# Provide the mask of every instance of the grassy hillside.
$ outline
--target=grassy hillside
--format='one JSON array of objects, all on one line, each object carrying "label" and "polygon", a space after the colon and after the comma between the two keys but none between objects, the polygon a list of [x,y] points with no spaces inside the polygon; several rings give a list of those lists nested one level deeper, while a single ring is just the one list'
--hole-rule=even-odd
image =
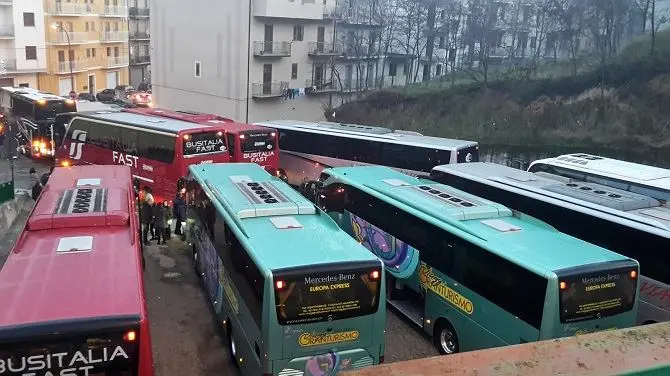
[{"label": "grassy hillside", "polygon": [[[393,128],[419,131],[423,134],[476,140],[483,144],[509,145],[600,146],[612,148],[628,148],[638,146],[658,148],[670,148],[670,32],[658,34],[656,58],[651,59],[649,37],[631,43],[604,69],[583,70],[577,77],[566,76],[526,80],[498,79],[485,85],[481,83],[463,84],[446,88],[433,87],[407,88],[400,90],[375,92],[361,100],[345,104],[336,110],[336,121],[381,125]],[[604,76],[605,88],[599,84]]]}]

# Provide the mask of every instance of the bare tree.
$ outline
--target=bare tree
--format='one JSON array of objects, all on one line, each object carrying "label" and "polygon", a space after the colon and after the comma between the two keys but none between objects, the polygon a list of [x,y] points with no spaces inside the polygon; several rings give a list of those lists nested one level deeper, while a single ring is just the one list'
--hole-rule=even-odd
[{"label": "bare tree", "polygon": [[567,44],[567,47],[572,67],[572,75],[576,77],[578,70],[578,55],[580,47],[580,42],[583,35],[584,27],[584,13],[586,9],[583,0],[550,0],[548,14],[557,22],[564,40]]}]

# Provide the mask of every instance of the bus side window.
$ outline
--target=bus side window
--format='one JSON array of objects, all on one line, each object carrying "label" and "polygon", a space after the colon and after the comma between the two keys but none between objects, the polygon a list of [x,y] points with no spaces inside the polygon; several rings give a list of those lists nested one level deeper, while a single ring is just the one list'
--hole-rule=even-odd
[{"label": "bus side window", "polygon": [[326,212],[332,212],[343,213],[345,206],[345,200],[347,196],[347,189],[341,184],[333,184],[321,189],[319,189],[317,195],[317,203],[319,207]]}]

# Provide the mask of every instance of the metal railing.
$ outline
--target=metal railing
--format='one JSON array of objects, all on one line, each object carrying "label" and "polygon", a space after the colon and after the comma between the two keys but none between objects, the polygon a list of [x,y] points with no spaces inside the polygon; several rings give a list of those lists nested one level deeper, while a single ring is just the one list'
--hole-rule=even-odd
[{"label": "metal railing", "polygon": [[129,34],[129,38],[132,39],[148,39],[150,38],[150,34],[148,32],[144,31],[130,31]]},{"label": "metal railing", "polygon": [[[78,72],[87,70],[91,63],[87,60],[77,60],[72,62],[72,72]],[[59,61],[55,68],[55,73],[60,74],[70,74],[70,61]]]},{"label": "metal railing", "polygon": [[0,36],[5,37],[12,37],[16,34],[15,33],[14,25],[0,25]]},{"label": "metal railing", "polygon": [[93,34],[86,32],[70,32],[66,33],[62,31],[51,33],[50,42],[56,44],[68,44],[68,36],[70,43],[85,43],[93,40],[97,40],[97,36]]},{"label": "metal railing", "polygon": [[113,56],[107,58],[105,63],[105,67],[116,67],[125,66],[129,65],[129,56]]},{"label": "metal railing", "polygon": [[343,49],[340,43],[326,42],[309,42],[308,49],[308,54],[314,56],[339,56],[343,54]]},{"label": "metal railing", "polygon": [[340,19],[342,16],[342,8],[336,6],[328,5],[324,5],[323,10],[323,18],[326,19]]},{"label": "metal railing", "polygon": [[334,77],[330,77],[330,79],[323,78],[321,79],[307,79],[305,83],[306,88],[310,90],[310,92],[317,93],[325,93],[330,92],[339,91],[338,83],[334,79]]},{"label": "metal railing", "polygon": [[115,5],[105,5],[103,9],[103,15],[108,16],[119,16],[124,17],[128,16],[128,8],[127,6],[119,5],[113,6]]},{"label": "metal railing", "polygon": [[105,31],[101,33],[101,37],[100,39],[105,42],[127,41],[129,39],[128,36],[128,32],[124,31]]},{"label": "metal railing", "polygon": [[291,42],[283,41],[254,41],[253,45],[254,49],[254,55],[257,56],[291,57]]},{"label": "metal railing", "polygon": [[16,59],[12,59],[0,58],[0,72],[12,72],[17,70],[17,63]]},{"label": "metal railing", "polygon": [[47,9],[49,13],[61,15],[72,15],[70,14],[80,15],[93,13],[93,10],[90,4],[69,3],[65,3],[61,2],[55,3],[49,2]]},{"label": "metal railing", "polygon": [[129,16],[132,17],[149,17],[150,15],[150,8],[134,7],[130,7],[129,10]]},{"label": "metal railing", "polygon": [[256,83],[252,84],[252,97],[260,98],[279,97],[283,96],[285,94],[285,90],[288,89],[288,82],[284,81],[279,81],[277,82],[272,82]]},{"label": "metal railing", "polygon": [[130,58],[130,64],[137,64],[150,63],[150,55],[145,55],[142,54],[138,55],[131,55]]}]

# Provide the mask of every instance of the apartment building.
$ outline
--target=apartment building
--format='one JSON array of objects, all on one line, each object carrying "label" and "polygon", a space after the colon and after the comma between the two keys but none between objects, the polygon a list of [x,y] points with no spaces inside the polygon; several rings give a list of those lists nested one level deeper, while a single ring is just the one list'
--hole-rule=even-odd
[{"label": "apartment building", "polygon": [[130,60],[129,73],[130,84],[136,88],[143,82],[150,83],[151,79],[150,50],[150,4],[149,0],[129,0],[129,56]]},{"label": "apartment building", "polygon": [[[151,7],[152,80],[155,102],[158,106],[175,109],[186,109],[214,113],[248,122],[273,119],[322,120],[326,109],[340,104],[343,99],[365,89],[365,83],[374,83],[379,51],[369,44],[375,42],[370,30],[379,29],[379,25],[356,18],[355,6],[336,4],[336,0],[238,0],[233,2],[194,0],[187,5],[181,0],[153,0]],[[345,32],[343,39],[335,32],[339,25],[355,32]]]},{"label": "apartment building", "polygon": [[96,93],[107,88],[113,88],[121,84],[128,84],[129,49],[128,22],[128,8],[126,0],[44,0],[46,16],[46,50],[47,72],[39,75],[39,89],[61,95],[66,95],[72,90],[78,93],[85,92]]},{"label": "apartment building", "polygon": [[47,63],[45,51],[43,0],[0,0],[0,86],[23,86],[37,88],[37,74],[46,71]]}]

